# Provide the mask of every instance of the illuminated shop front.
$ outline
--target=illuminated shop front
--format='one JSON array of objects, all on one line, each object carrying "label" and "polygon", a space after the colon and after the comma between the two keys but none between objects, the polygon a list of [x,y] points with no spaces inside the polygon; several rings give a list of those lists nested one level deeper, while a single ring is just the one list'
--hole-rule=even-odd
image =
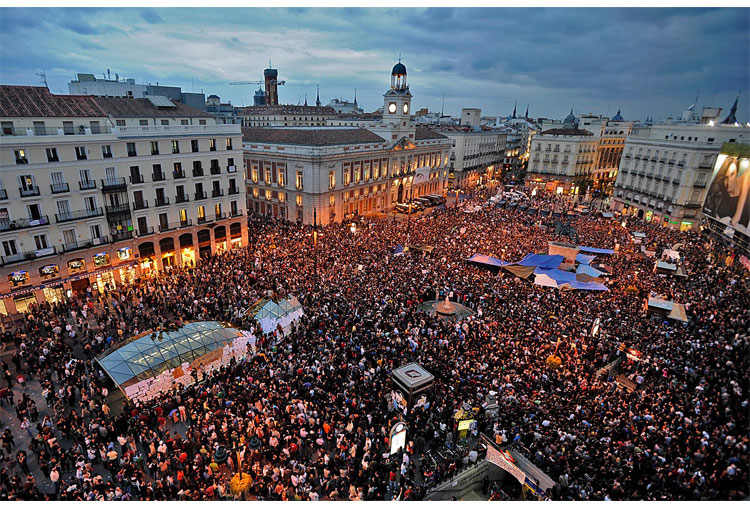
[{"label": "illuminated shop front", "polygon": [[242,245],[242,239],[241,234],[242,232],[241,227],[241,223],[232,223],[230,226],[230,249],[240,248]]},{"label": "illuminated shop front", "polygon": [[62,283],[59,284],[45,287],[43,291],[46,301],[51,304],[58,303],[65,301],[67,298],[66,292]]},{"label": "illuminated shop front", "polygon": [[75,274],[86,271],[86,264],[83,258],[70,259],[67,264],[69,274]]},{"label": "illuminated shop front", "polygon": [[175,256],[175,252],[174,239],[170,237],[166,237],[168,238],[163,238],[159,241],[159,245],[161,253],[162,266],[166,268],[167,267],[175,266],[176,262]]},{"label": "illuminated shop front", "polygon": [[103,252],[93,255],[93,262],[94,268],[98,268],[110,265],[110,257],[108,253]]},{"label": "illuminated shop front", "polygon": [[39,269],[40,279],[43,281],[51,280],[60,276],[59,266],[56,264],[51,264],[49,265],[43,266]]},{"label": "illuminated shop front", "polygon": [[24,270],[20,270],[10,273],[8,277],[9,282],[12,289],[17,288],[23,287],[25,285],[30,284],[30,274]]},{"label": "illuminated shop front", "polygon": [[204,259],[210,257],[212,253],[211,246],[211,229],[203,229],[197,232],[197,235],[200,259]]},{"label": "illuminated shop front", "polygon": [[136,276],[136,271],[135,267],[131,265],[126,267],[120,268],[119,272],[121,281],[122,283],[131,284],[135,282]]},{"label": "illuminated shop front", "polygon": [[226,227],[222,225],[215,228],[214,231],[214,235],[216,246],[216,253],[218,254],[226,252],[227,248]]},{"label": "illuminated shop front", "polygon": [[193,247],[193,238],[192,233],[188,233],[180,235],[179,240],[181,263],[187,266],[194,266],[196,261],[195,256],[195,250]]},{"label": "illuminated shop front", "polygon": [[155,260],[155,251],[153,242],[148,242],[140,244],[138,248],[140,257],[139,262],[142,276],[154,272],[157,268]]}]

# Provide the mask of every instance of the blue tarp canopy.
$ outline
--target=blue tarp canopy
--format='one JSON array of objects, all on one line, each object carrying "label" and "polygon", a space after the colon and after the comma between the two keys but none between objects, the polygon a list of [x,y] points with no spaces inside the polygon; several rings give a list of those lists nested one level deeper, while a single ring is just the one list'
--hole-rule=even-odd
[{"label": "blue tarp canopy", "polygon": [[497,258],[481,254],[475,254],[466,260],[469,262],[495,267],[501,267],[509,264]]},{"label": "blue tarp canopy", "polygon": [[609,291],[608,287],[603,284],[595,282],[584,282],[574,281],[569,284],[573,289],[584,290]]},{"label": "blue tarp canopy", "polygon": [[550,255],[532,254],[528,254],[521,260],[517,264],[524,266],[534,266],[544,268],[556,268],[563,262],[564,258],[562,255]]},{"label": "blue tarp canopy", "polygon": [[585,264],[587,265],[591,263],[596,257],[595,255],[588,255],[579,253],[576,257],[576,261],[581,264]]},{"label": "blue tarp canopy", "polygon": [[562,288],[566,285],[572,289],[606,291],[610,290],[605,285],[595,282],[588,282],[578,281],[576,273],[569,272],[554,268],[553,269],[545,268],[536,268],[534,272],[535,276],[535,284],[540,285],[558,288]]},{"label": "blue tarp canopy", "polygon": [[575,273],[585,274],[589,275],[593,277],[599,277],[604,276],[609,274],[598,270],[588,265],[584,264],[580,264],[577,269]]},{"label": "blue tarp canopy", "polygon": [[555,268],[546,268],[538,267],[534,272],[535,275],[547,275],[559,285],[571,282],[576,280],[576,274]]},{"label": "blue tarp canopy", "polygon": [[614,250],[589,247],[580,246],[578,247],[579,251],[584,252],[600,254],[607,254],[609,255],[614,254]]}]

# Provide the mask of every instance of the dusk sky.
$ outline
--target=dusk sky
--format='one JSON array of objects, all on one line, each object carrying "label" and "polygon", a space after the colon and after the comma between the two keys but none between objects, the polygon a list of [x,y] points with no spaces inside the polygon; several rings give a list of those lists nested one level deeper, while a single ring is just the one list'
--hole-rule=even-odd
[{"label": "dusk sky", "polygon": [[286,84],[279,89],[281,103],[314,102],[317,83],[324,105],[332,98],[352,99],[356,87],[359,104],[368,112],[382,105],[382,96],[389,84],[389,73],[401,52],[413,96],[413,111],[425,106],[438,112],[445,92],[445,113],[457,115],[462,107],[480,107],[484,116],[509,115],[516,100],[521,114],[529,103],[531,117],[563,118],[569,111],[613,116],[620,107],[625,120],[679,116],[701,90],[697,106],[715,105],[725,116],[741,88],[738,119],[748,122],[750,86],[750,9],[609,8],[529,9],[481,8],[338,9],[330,8],[138,8],[0,8],[0,84],[40,85],[36,73],[44,69],[52,93],[68,93],[67,83],[78,73],[112,73],[144,83],[181,86],[184,91],[201,90],[237,105],[251,105],[254,86],[228,86],[234,80],[259,80],[270,59]]}]

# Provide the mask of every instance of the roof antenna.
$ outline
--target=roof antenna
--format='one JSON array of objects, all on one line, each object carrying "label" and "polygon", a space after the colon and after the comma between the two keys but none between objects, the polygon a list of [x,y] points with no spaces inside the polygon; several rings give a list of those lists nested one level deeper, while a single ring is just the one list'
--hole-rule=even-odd
[{"label": "roof antenna", "polygon": [[49,89],[46,77],[46,74],[44,70],[42,70],[42,71],[35,74],[42,79],[41,80],[41,81],[47,89]]},{"label": "roof antenna", "polygon": [[401,57],[401,52],[399,52],[398,62],[400,63],[402,58]]},{"label": "roof antenna", "polygon": [[445,92],[443,92],[442,95],[441,115],[441,118],[444,114],[444,106]]}]

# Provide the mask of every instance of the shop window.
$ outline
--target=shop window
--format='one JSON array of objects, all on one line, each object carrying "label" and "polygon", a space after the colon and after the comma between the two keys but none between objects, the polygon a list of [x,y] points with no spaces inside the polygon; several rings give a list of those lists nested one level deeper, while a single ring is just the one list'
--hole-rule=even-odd
[{"label": "shop window", "polygon": [[93,262],[95,267],[100,267],[104,266],[109,265],[110,261],[110,259],[109,254],[103,252],[93,256]]},{"label": "shop window", "polygon": [[85,261],[83,258],[78,258],[76,259],[72,259],[68,261],[67,265],[70,273],[77,273],[86,270]]},{"label": "shop window", "polygon": [[26,271],[21,270],[19,271],[13,272],[8,275],[8,280],[12,288],[19,287],[30,283],[30,274]]},{"label": "shop window", "polygon": [[128,260],[132,258],[133,256],[131,247],[124,247],[117,250],[117,256],[119,260]]},{"label": "shop window", "polygon": [[39,269],[40,277],[42,280],[46,280],[54,278],[59,276],[59,268],[57,264],[52,264],[43,266]]}]

